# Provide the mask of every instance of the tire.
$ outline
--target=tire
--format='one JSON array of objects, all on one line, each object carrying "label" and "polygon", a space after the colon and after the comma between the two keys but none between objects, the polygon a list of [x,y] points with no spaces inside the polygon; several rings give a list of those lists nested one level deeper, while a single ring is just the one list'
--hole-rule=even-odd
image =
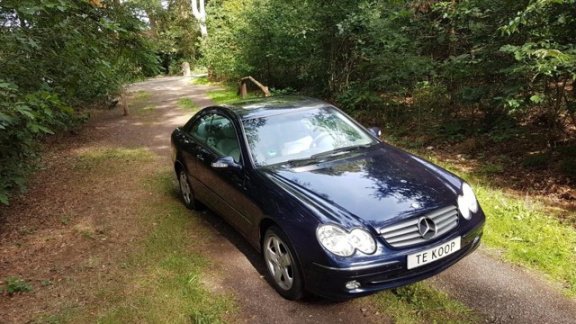
[{"label": "tire", "polygon": [[200,206],[199,202],[195,198],[193,189],[189,182],[187,173],[184,169],[180,169],[178,173],[178,177],[180,192],[182,200],[186,207],[192,210],[197,210]]},{"label": "tire", "polygon": [[286,299],[293,300],[301,299],[304,295],[303,282],[299,264],[295,255],[294,251],[284,233],[277,226],[272,226],[266,231],[263,242],[262,249],[263,256],[267,271],[268,279],[277,292]]}]

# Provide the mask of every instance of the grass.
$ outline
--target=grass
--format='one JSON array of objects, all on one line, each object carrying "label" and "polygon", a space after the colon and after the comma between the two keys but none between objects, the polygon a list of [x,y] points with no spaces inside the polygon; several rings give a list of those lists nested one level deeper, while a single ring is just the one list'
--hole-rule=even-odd
[{"label": "grass", "polygon": [[[111,282],[99,282],[93,291],[96,301],[88,305],[64,305],[59,313],[46,315],[40,318],[40,322],[59,323],[95,322],[102,323],[133,323],[137,322],[160,323],[224,323],[224,316],[234,312],[235,306],[231,297],[227,295],[214,294],[205,288],[202,281],[210,267],[210,261],[196,252],[209,237],[210,233],[201,225],[199,220],[175,198],[171,172],[162,170],[142,181],[142,185],[148,191],[153,193],[152,197],[136,210],[134,214],[138,215],[135,221],[145,232],[141,239],[135,243],[137,248],[122,260],[117,260],[116,278]],[[98,265],[99,260],[87,260],[86,266]]]},{"label": "grass", "polygon": [[[76,170],[87,171],[97,169],[112,171],[118,170],[128,163],[144,162],[152,160],[154,155],[148,150],[141,148],[137,148],[133,149],[129,148],[120,148],[99,147],[79,152],[73,168]],[[103,166],[107,166],[104,169]]]},{"label": "grass", "polygon": [[200,76],[202,77],[197,77],[192,79],[190,82],[195,85],[210,85],[211,83],[208,79],[208,77],[206,76]]},{"label": "grass", "polygon": [[188,98],[180,98],[179,100],[178,98],[177,105],[181,108],[187,110],[197,110],[200,108],[192,99]]},{"label": "grass", "polygon": [[[198,219],[191,216],[190,212],[172,197],[173,187],[171,174],[164,173],[147,180],[145,185],[151,190],[158,192],[164,198],[149,203],[140,211],[148,224],[153,225],[153,230],[143,242],[141,251],[128,259],[125,266],[130,275],[130,290],[125,297],[123,290],[106,297],[117,301],[100,315],[98,321],[104,323],[131,322],[161,322],[165,323],[180,322],[221,322],[223,314],[233,311],[234,305],[228,296],[214,296],[202,286],[201,279],[209,266],[209,260],[192,251],[191,241],[198,245],[206,235],[198,223]],[[107,291],[102,294],[108,295]]]},{"label": "grass", "polygon": [[236,91],[230,88],[226,88],[228,89],[222,89],[212,90],[207,93],[209,98],[218,104],[225,104],[230,103],[241,100],[242,99],[238,96]]},{"label": "grass", "polygon": [[226,86],[225,89],[219,89],[208,91],[207,96],[217,104],[228,104],[243,100],[258,98],[255,94],[249,93],[246,98],[240,98],[237,93],[237,90],[231,86]]},{"label": "grass", "polygon": [[463,172],[456,169],[455,165],[444,163],[428,155],[429,160],[457,174],[468,181],[474,189],[487,218],[483,241],[486,245],[501,252],[504,259],[542,272],[552,279],[561,283],[568,295],[576,296],[576,267],[574,261],[576,257],[576,232],[571,225],[562,223],[558,218],[553,217],[554,213],[574,213],[557,208],[552,209],[531,196],[520,196],[489,185],[489,180],[484,168],[480,168],[480,172]]},{"label": "grass", "polygon": [[552,217],[542,204],[527,197],[516,197],[505,193],[501,190],[477,183],[474,185],[479,200],[487,216],[487,222],[484,237],[484,241],[487,245],[501,250],[505,259],[543,272],[552,278],[561,282],[571,296],[576,296],[576,269],[575,265],[576,255],[576,231],[571,227],[564,224]]},{"label": "grass", "polygon": [[475,323],[479,321],[477,317],[468,307],[461,303],[452,299],[446,294],[432,287],[427,282],[420,282],[412,285],[386,291],[370,297],[372,302],[378,307],[379,311],[391,317],[395,323]]}]

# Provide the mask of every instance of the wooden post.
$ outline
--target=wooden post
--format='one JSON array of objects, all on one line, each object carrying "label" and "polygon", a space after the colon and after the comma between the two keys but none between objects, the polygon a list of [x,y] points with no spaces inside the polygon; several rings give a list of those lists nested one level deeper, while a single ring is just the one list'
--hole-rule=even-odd
[{"label": "wooden post", "polygon": [[241,98],[245,98],[247,95],[247,86],[246,82],[241,82],[240,89],[240,93],[239,93]]},{"label": "wooden post", "polygon": [[188,62],[183,62],[182,65],[182,70],[183,76],[188,77],[190,77],[191,76],[190,65]]}]

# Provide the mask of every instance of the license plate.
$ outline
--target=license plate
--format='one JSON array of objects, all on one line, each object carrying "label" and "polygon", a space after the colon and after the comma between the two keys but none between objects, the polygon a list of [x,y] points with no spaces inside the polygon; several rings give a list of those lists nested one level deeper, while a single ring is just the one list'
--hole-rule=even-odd
[{"label": "license plate", "polygon": [[408,255],[407,260],[407,268],[410,269],[416,268],[430,263],[448,256],[460,250],[461,246],[461,237],[457,237],[457,238],[430,249],[425,250],[417,253]]}]

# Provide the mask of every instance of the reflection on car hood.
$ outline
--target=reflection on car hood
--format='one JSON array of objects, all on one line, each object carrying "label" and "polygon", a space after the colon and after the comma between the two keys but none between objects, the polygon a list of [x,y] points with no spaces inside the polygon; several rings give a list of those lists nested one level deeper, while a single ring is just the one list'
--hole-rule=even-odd
[{"label": "reflection on car hood", "polygon": [[453,185],[454,177],[448,174],[440,175],[436,167],[423,163],[416,157],[385,144],[377,144],[362,152],[337,157],[333,160],[295,168],[281,167],[265,171],[272,180],[312,208],[320,209],[325,221],[339,223],[349,227],[358,226],[358,222],[376,229],[401,219],[420,214],[451,204],[456,204],[457,193]]}]

